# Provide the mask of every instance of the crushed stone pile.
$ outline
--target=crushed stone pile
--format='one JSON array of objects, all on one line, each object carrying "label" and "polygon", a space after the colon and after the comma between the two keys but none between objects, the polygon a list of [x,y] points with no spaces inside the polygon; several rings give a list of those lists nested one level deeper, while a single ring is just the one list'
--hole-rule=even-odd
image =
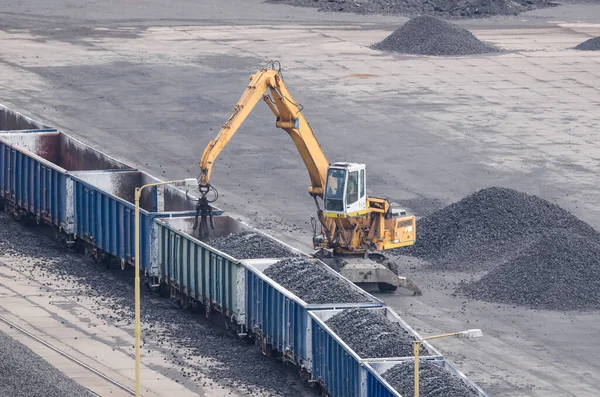
[{"label": "crushed stone pile", "polygon": [[313,263],[305,259],[299,258],[288,258],[274,264],[265,269],[264,274],[292,292],[307,303],[312,304],[337,303],[351,303],[370,302],[372,299],[367,295],[353,288],[352,284],[343,281],[343,279],[336,277],[329,272],[320,264]]},{"label": "crushed stone pile", "polygon": [[406,15],[433,15],[448,18],[481,18],[496,15],[516,15],[522,12],[556,5],[552,2],[547,0],[268,0],[267,3],[280,4],[287,4],[296,6],[315,7],[320,11],[335,12],[349,12],[361,14]]},{"label": "crushed stone pile", "polygon": [[207,243],[211,246],[237,259],[250,259],[275,258],[294,257],[298,255],[290,250],[265,236],[259,233],[248,231],[241,232],[209,240]]},{"label": "crushed stone pile", "polygon": [[498,52],[497,48],[483,43],[467,30],[442,20],[429,16],[420,16],[410,20],[380,42],[372,45],[372,49],[410,54],[445,56],[479,54]]},{"label": "crushed stone pile", "polygon": [[[478,393],[459,379],[453,376],[438,365],[425,361],[420,361],[419,366],[419,373],[420,377],[419,388],[420,396],[427,397],[477,397]],[[410,396],[414,395],[414,361],[407,361],[396,365],[385,372],[382,376],[391,386],[403,396]]]},{"label": "crushed stone pile", "polygon": [[575,49],[579,50],[592,51],[600,51],[600,36],[598,37],[592,38],[585,41],[576,46]]},{"label": "crushed stone pile", "polygon": [[[390,321],[382,312],[365,309],[346,309],[328,319],[325,323],[351,348],[362,358],[413,357],[413,337],[397,323]],[[420,354],[425,355],[430,354],[422,345]]]},{"label": "crushed stone pile", "polygon": [[[537,253],[535,245],[543,236],[554,230],[562,230],[570,234],[598,240],[600,234],[590,226],[562,208],[538,197],[506,188],[490,187],[479,191],[430,215],[417,221],[417,240],[413,246],[395,250],[396,253],[415,256],[430,262],[432,268],[448,270],[469,271],[489,270],[512,259],[523,256],[529,253],[533,255]],[[574,263],[582,258],[577,255],[570,260]]]},{"label": "crushed stone pile", "polygon": [[550,231],[527,250],[517,257],[489,272],[479,280],[463,285],[458,291],[471,298],[485,301],[520,305],[534,308],[554,310],[580,310],[600,308],[600,240],[596,237],[576,235],[567,230]]}]

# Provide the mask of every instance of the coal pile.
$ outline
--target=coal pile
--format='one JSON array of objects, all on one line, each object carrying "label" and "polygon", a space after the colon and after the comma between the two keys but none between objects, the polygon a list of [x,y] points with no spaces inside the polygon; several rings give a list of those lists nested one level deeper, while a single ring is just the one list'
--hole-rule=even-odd
[{"label": "coal pile", "polygon": [[268,3],[319,8],[319,11],[334,12],[348,12],[361,14],[406,15],[433,15],[445,18],[482,18],[497,15],[516,15],[522,12],[556,5],[548,0],[267,0]]},{"label": "coal pile", "polygon": [[27,347],[4,333],[0,332],[0,396],[23,397],[61,397],[65,396],[82,397],[92,397],[96,395],[77,383],[50,364]]},{"label": "coal pile", "polygon": [[592,38],[585,41],[581,43],[575,47],[576,50],[595,51],[600,51],[600,36],[598,37]]},{"label": "coal pile", "polygon": [[382,41],[373,45],[372,48],[377,50],[412,54],[442,56],[450,56],[480,54],[498,52],[497,48],[483,43],[467,30],[437,18],[428,16],[422,16],[411,19]]},{"label": "coal pile", "polygon": [[351,303],[370,302],[373,300],[369,296],[353,288],[352,284],[341,279],[333,275],[320,264],[314,263],[302,258],[289,258],[278,262],[265,269],[264,274],[272,279],[296,295],[305,302],[309,304],[344,303]]},{"label": "coal pile", "polygon": [[[374,358],[407,357],[414,355],[413,344],[414,338],[397,323],[390,321],[382,312],[365,309],[346,309],[328,319],[325,323],[354,351],[362,358]],[[421,345],[420,354],[425,355],[431,354]]]},{"label": "coal pile", "polygon": [[[453,376],[438,365],[425,361],[420,361],[419,366],[419,374],[420,378],[419,387],[420,396],[427,397],[477,397],[478,393],[459,379]],[[414,361],[407,361],[396,365],[385,372],[382,376],[391,386],[403,396],[410,396],[414,395]]]},{"label": "coal pile", "polygon": [[209,240],[208,244],[217,249],[237,259],[250,259],[273,258],[280,258],[298,256],[290,250],[265,236],[259,233],[247,231],[233,234]]},{"label": "coal pile", "polygon": [[479,280],[462,286],[460,291],[467,296],[484,301],[514,304],[543,309],[560,310],[600,309],[600,240],[596,237],[574,235],[569,231],[551,231],[545,235],[526,252],[491,271]]},{"label": "coal pile", "polygon": [[[489,270],[512,259],[524,256],[528,252],[533,255],[537,252],[534,246],[544,235],[554,230],[562,230],[569,234],[598,240],[600,234],[590,226],[562,208],[543,199],[507,188],[492,187],[477,192],[432,214],[417,221],[417,240],[413,246],[395,250],[400,254],[415,256],[430,262],[432,267],[436,269],[467,271]],[[572,261],[579,260],[577,255]]]}]

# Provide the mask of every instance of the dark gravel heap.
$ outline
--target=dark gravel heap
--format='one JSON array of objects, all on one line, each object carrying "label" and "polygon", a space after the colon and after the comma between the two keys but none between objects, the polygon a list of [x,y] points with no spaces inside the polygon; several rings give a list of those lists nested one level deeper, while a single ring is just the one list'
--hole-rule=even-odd
[{"label": "dark gravel heap", "polygon": [[487,301],[514,304],[543,309],[560,310],[600,309],[600,240],[596,237],[574,235],[569,231],[552,231],[544,236],[528,250],[519,256],[493,270],[477,281],[464,285],[460,290],[466,295],[473,298]]},{"label": "dark gravel heap", "polygon": [[334,276],[324,268],[324,265],[313,263],[301,258],[290,258],[278,262],[265,269],[264,274],[272,279],[296,295],[307,303],[312,304],[337,303],[352,303],[369,302],[373,300],[366,294],[360,292],[353,288],[351,283]]},{"label": "dark gravel heap", "polygon": [[0,331],[0,396],[21,397],[62,397],[67,396],[80,397],[92,397],[96,395],[77,383],[37,355],[29,348]]},{"label": "dark gravel heap", "polygon": [[293,253],[285,247],[263,235],[255,232],[248,231],[244,231],[239,233],[229,235],[210,240],[207,243],[213,247],[237,259],[281,258],[297,256],[297,254]]},{"label": "dark gravel heap", "polygon": [[[533,255],[538,254],[535,247],[529,248],[543,236],[555,229],[563,230],[569,234],[598,239],[600,234],[584,222],[558,206],[535,196],[504,188],[493,187],[481,190],[428,216],[417,221],[417,241],[413,246],[396,250],[397,253],[419,257],[430,262],[432,267],[439,269],[469,271],[488,270],[511,259],[524,255],[526,251]],[[574,257],[571,261],[577,261],[581,257]]]},{"label": "dark gravel heap", "polygon": [[380,42],[373,45],[372,49],[410,54],[445,56],[477,54],[499,52],[497,48],[483,43],[467,30],[442,20],[429,16],[420,16],[410,20]]},{"label": "dark gravel heap", "polygon": [[596,37],[587,40],[581,43],[574,48],[578,50],[593,51],[600,51],[600,37]]},{"label": "dark gravel heap", "polygon": [[[325,322],[344,342],[362,358],[375,358],[408,357],[414,355],[413,342],[414,338],[398,324],[387,319],[383,313],[366,309],[346,309],[335,315]],[[429,354],[425,348],[421,346],[420,354],[425,355]]]},{"label": "dark gravel heap", "polygon": [[[300,380],[295,372],[262,354],[256,346],[247,344],[223,329],[206,320],[204,313],[195,313],[184,310],[142,288],[141,299],[142,347],[144,355],[147,349],[169,352],[170,364],[180,369],[178,382],[201,386],[206,377],[220,384],[233,387],[243,395],[256,395],[262,392],[273,393],[279,396],[305,396],[314,394]],[[134,318],[134,275],[129,267],[125,272],[118,268],[110,271],[90,259],[59,246],[55,242],[29,230],[6,216],[0,214],[0,252],[28,262],[30,257],[41,259],[43,263],[32,263],[30,277],[37,277],[40,272],[45,275],[43,281],[49,288],[56,285],[63,288],[67,285],[79,294],[93,299],[99,309],[95,312],[107,323],[119,327],[130,327]],[[189,364],[189,358],[208,360],[207,364]],[[178,374],[170,369],[162,373],[172,378]],[[219,314],[215,320],[220,325],[223,321]],[[11,396],[0,392],[0,396]],[[126,353],[133,354],[133,348]],[[60,396],[68,396],[72,394],[65,393]],[[111,314],[100,314],[107,311]]]},{"label": "dark gravel heap", "polygon": [[[425,361],[420,361],[419,366],[419,373],[420,377],[419,388],[420,396],[427,397],[477,397],[477,393],[458,378],[453,376],[438,365]],[[382,376],[391,386],[403,396],[414,396],[414,361],[407,361],[396,365],[385,372]]]},{"label": "dark gravel heap", "polygon": [[448,18],[482,18],[497,15],[516,15],[522,12],[534,9],[556,5],[548,0],[268,0],[267,3],[286,4],[297,6],[314,7],[320,11],[337,12],[351,12],[361,14],[387,14],[395,15],[399,14],[410,15],[433,15]]}]

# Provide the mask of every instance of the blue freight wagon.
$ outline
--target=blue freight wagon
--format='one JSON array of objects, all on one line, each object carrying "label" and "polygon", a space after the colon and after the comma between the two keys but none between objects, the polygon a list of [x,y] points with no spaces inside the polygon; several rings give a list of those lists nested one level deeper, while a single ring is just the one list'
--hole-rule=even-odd
[{"label": "blue freight wagon", "polygon": [[[103,171],[101,172],[80,172],[72,174],[75,232],[78,240],[85,242],[84,248],[98,260],[118,260],[122,266],[135,264],[135,213],[134,196],[135,188],[150,183],[160,182],[160,180],[146,173],[139,171],[125,171],[119,172]],[[164,185],[144,189],[140,201],[140,270],[150,277],[159,277],[157,225],[153,222],[154,218],[185,217],[195,215],[196,202],[188,199],[187,193],[171,185]],[[220,213],[216,207],[212,213]]]},{"label": "blue freight wagon", "polygon": [[[196,217],[182,218],[159,219],[155,221],[158,226],[160,279],[167,288],[170,296],[184,307],[190,306],[203,305],[207,315],[212,311],[220,312],[226,317],[225,322],[227,327],[234,327],[239,335],[248,336],[246,324],[246,269],[245,262],[215,248],[200,240],[194,228]],[[216,238],[243,231],[251,231],[261,234],[297,254],[305,255],[290,246],[229,216],[214,216],[214,229],[210,229],[210,238]]]},{"label": "blue freight wagon", "polygon": [[10,206],[13,212],[18,218],[29,217],[56,227],[68,238],[73,234],[73,205],[70,201],[73,186],[70,173],[74,171],[91,170],[133,170],[129,166],[100,152],[59,131],[45,131],[31,130],[29,131],[15,131],[0,133],[0,196],[6,205]]},{"label": "blue freight wagon", "polygon": [[247,303],[246,320],[248,329],[255,335],[264,351],[278,353],[282,360],[291,362],[301,368],[303,375],[311,374],[313,366],[312,361],[313,352],[320,350],[322,346],[311,344],[311,329],[309,317],[309,311],[316,311],[340,308],[371,308],[384,306],[384,302],[367,293],[322,262],[314,258],[310,258],[314,265],[322,268],[357,292],[364,295],[369,301],[358,303],[343,303],[309,304],[264,274],[265,270],[278,260],[248,260],[243,262],[247,266],[246,275],[246,299]]},{"label": "blue freight wagon", "polygon": [[[214,310],[226,316],[226,326],[234,325],[240,333],[244,333],[245,309],[245,289],[244,285],[245,269],[239,260],[199,240],[197,233],[194,229],[195,217],[157,219],[158,235],[159,264],[161,284],[167,288],[168,295],[184,307],[200,305],[204,307],[207,315]],[[228,216],[215,216],[213,220],[215,228],[211,230],[210,237],[216,238],[247,229],[241,223]]]},{"label": "blue freight wagon", "polygon": [[[362,376],[365,386],[362,392],[361,396],[366,397],[413,397],[405,394],[403,395],[392,387],[382,376],[390,369],[402,361],[387,361],[385,362],[364,362]],[[438,360],[430,360],[430,363],[440,366],[452,376],[462,382],[479,397],[490,397],[482,389],[469,379],[458,369],[445,359]]]},{"label": "blue freight wagon", "polygon": [[[349,346],[327,325],[326,321],[344,309],[309,311],[310,322],[308,326],[311,330],[308,343],[312,346],[312,375],[332,397],[364,397],[363,389],[365,384],[362,367],[362,363],[368,360],[372,362],[379,362],[391,360],[407,360],[413,357],[395,357],[377,358],[361,357]],[[418,335],[404,320],[388,307],[368,309],[384,314],[387,319],[397,324],[416,340]],[[443,355],[426,340],[422,345],[428,353],[420,358],[428,360],[443,359]]]}]

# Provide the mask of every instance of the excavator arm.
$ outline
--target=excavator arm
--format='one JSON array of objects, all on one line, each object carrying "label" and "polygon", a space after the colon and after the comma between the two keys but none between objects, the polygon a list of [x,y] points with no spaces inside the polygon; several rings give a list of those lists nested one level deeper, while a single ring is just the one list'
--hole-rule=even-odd
[{"label": "excavator arm", "polygon": [[209,143],[204,152],[200,162],[201,173],[199,180],[199,186],[201,193],[206,194],[210,189],[210,177],[214,163],[219,154],[236,132],[261,98],[265,101],[276,117],[276,126],[286,131],[293,140],[308,171],[311,183],[307,190],[314,197],[323,197],[326,174],[329,164],[310,126],[301,112],[301,105],[295,102],[285,86],[281,72],[277,70],[264,68],[260,70],[250,77],[250,82],[231,114],[214,140]]}]

